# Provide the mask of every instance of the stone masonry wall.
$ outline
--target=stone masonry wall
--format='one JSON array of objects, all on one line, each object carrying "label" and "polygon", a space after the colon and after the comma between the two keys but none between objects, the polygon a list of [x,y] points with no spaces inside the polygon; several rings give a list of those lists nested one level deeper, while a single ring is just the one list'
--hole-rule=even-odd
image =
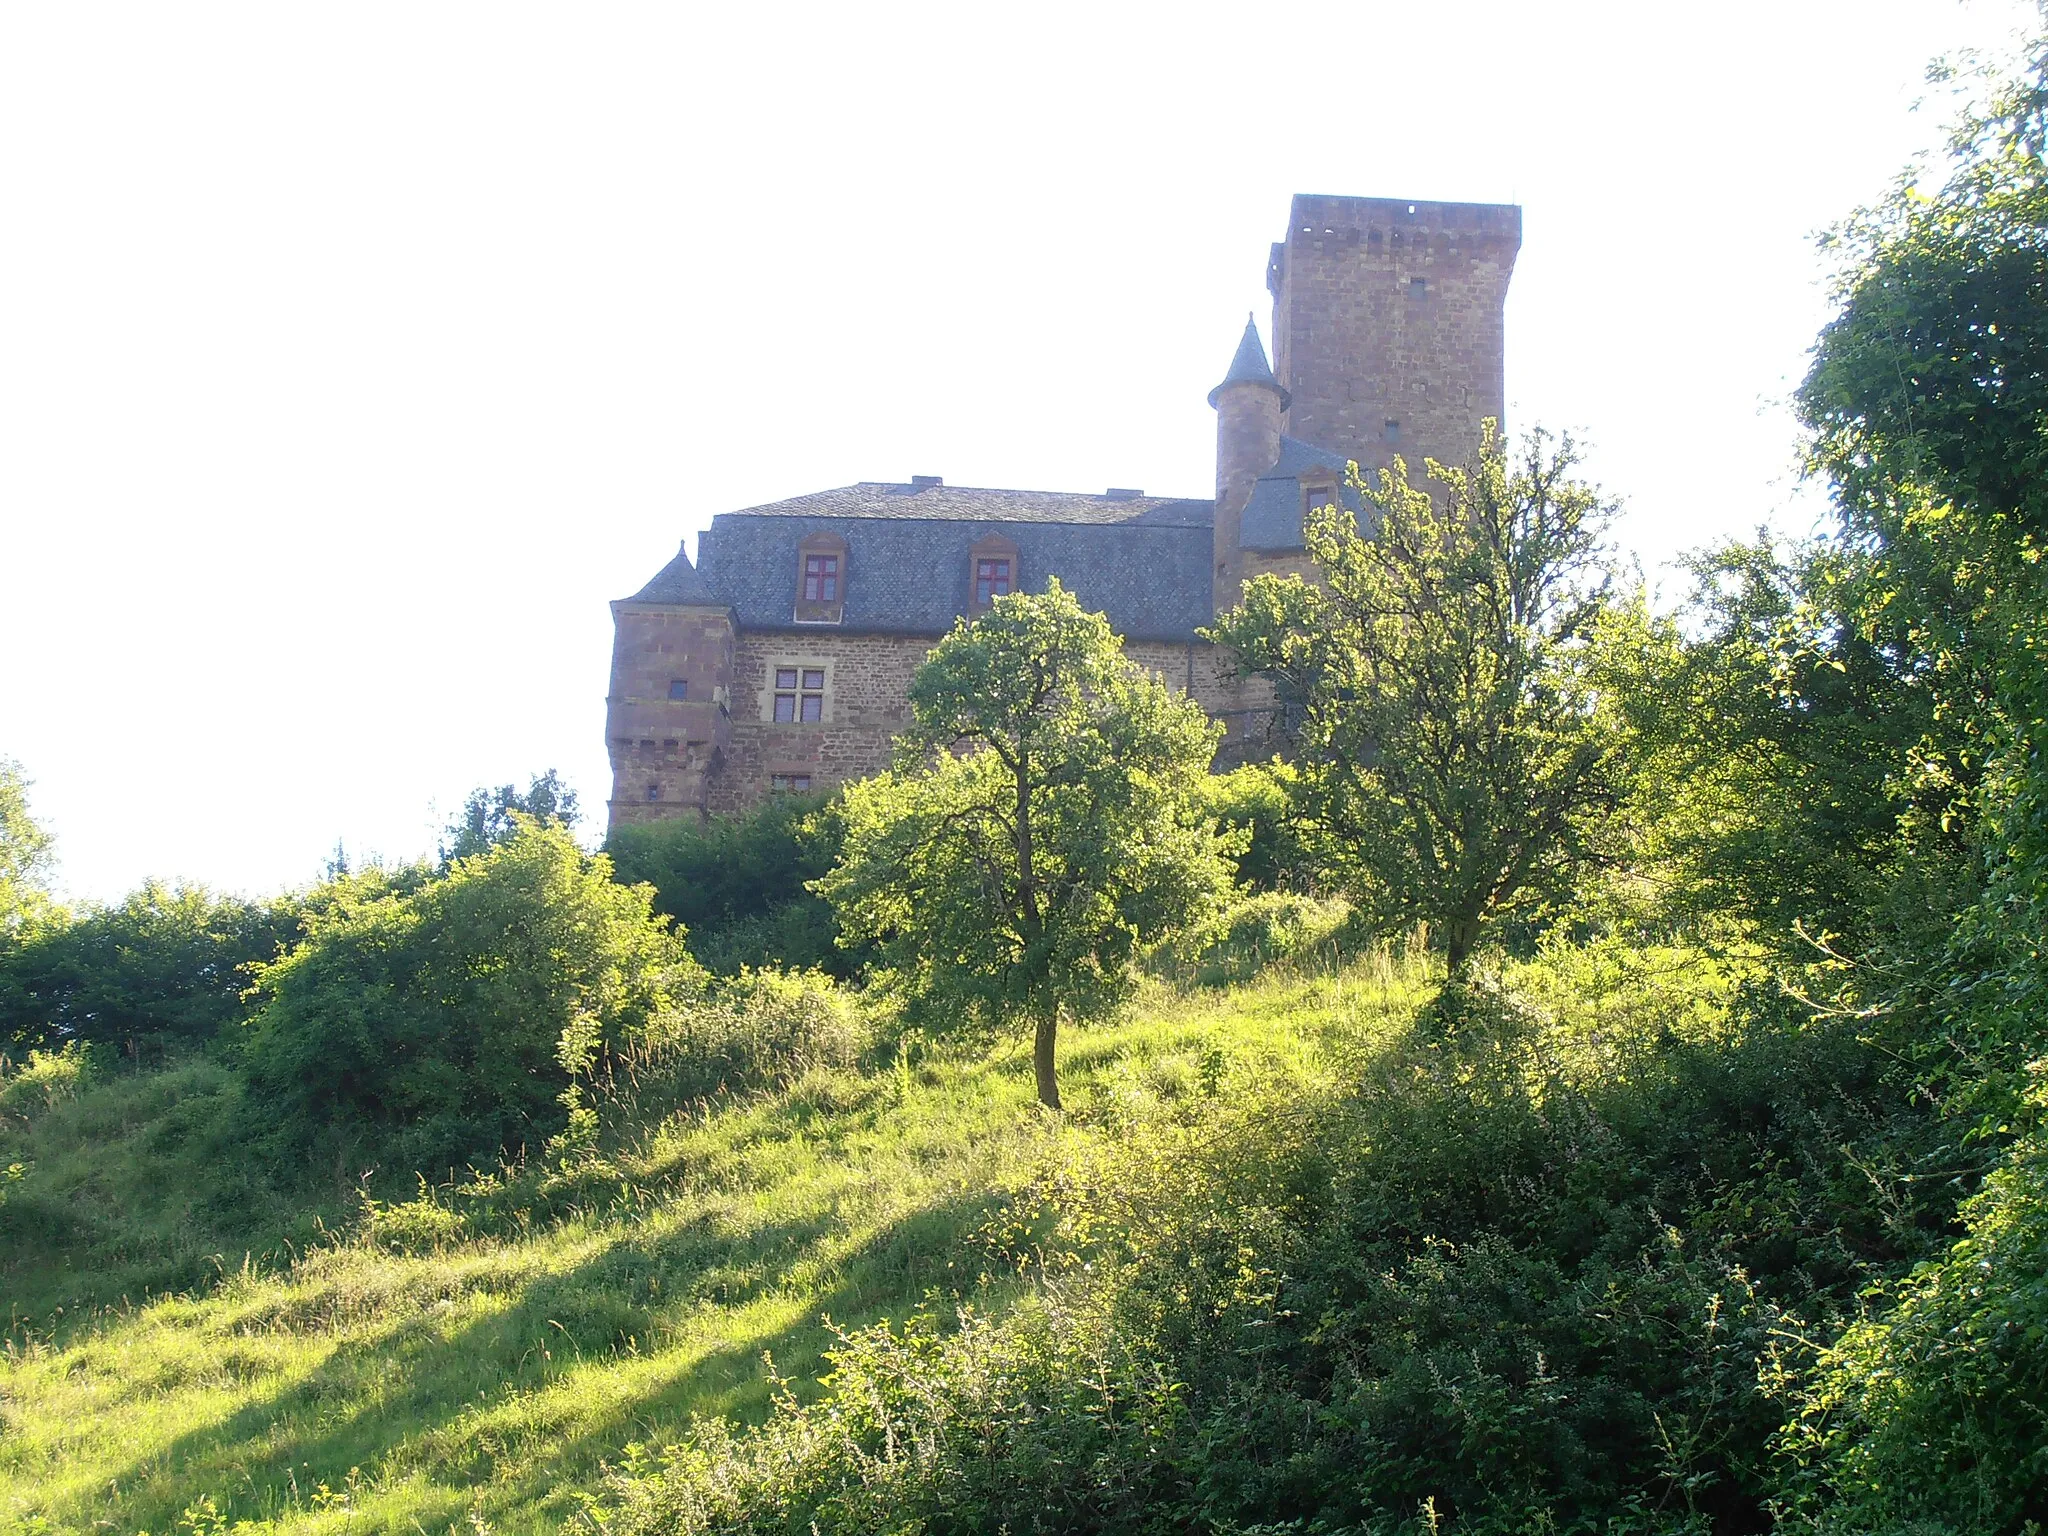
[{"label": "stone masonry wall", "polygon": [[[735,634],[729,612],[722,608],[623,604],[614,604],[615,643],[607,706],[607,744],[613,777],[608,819],[611,826],[666,819],[680,814],[705,815],[711,769],[726,747],[729,729],[723,699],[731,673]],[[687,684],[687,700],[669,698],[673,681]]]},{"label": "stone masonry wall", "polygon": [[1273,466],[1279,456],[1282,418],[1279,391],[1263,383],[1242,382],[1221,386],[1215,395],[1218,430],[1213,544],[1212,609],[1220,613],[1239,603],[1247,553],[1240,545],[1241,515],[1260,475]]},{"label": "stone masonry wall", "polygon": [[[775,775],[808,775],[819,792],[881,771],[890,765],[893,738],[910,724],[907,694],[910,677],[935,642],[931,637],[849,634],[824,631],[748,633],[739,637],[734,656],[729,739],[709,780],[706,806],[713,815],[754,807],[770,794]],[[1214,649],[1205,643],[1129,642],[1126,654],[1175,688],[1188,692],[1241,741],[1251,726],[1262,731],[1269,708],[1261,684],[1239,684],[1222,676]],[[820,669],[827,673],[822,720],[815,723],[773,721],[773,671],[788,667]]]},{"label": "stone masonry wall", "polygon": [[[1286,240],[1276,245],[1268,280],[1275,299],[1274,331],[1277,375],[1292,397],[1286,428],[1288,434],[1355,458],[1368,473],[1401,454],[1418,481],[1424,456],[1461,464],[1474,452],[1480,420],[1504,413],[1504,303],[1521,237],[1519,208],[1502,205],[1414,203],[1388,199],[1296,197]],[[1388,441],[1386,422],[1399,422],[1398,441]]]},{"label": "stone masonry wall", "polygon": [[[892,738],[910,722],[906,691],[911,676],[934,642],[926,637],[852,634],[823,631],[743,633],[736,649],[733,673],[730,742],[710,786],[709,807],[713,813],[738,811],[760,803],[771,791],[772,775],[808,774],[819,791],[881,771],[890,764]],[[815,668],[826,672],[822,721],[775,723],[772,710],[773,672],[778,667]]]}]

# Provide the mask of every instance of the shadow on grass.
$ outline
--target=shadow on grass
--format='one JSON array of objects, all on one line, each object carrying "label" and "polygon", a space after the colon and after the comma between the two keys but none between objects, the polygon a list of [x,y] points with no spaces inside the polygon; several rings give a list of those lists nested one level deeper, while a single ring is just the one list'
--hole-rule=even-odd
[{"label": "shadow on grass", "polygon": [[[756,1421],[771,1404],[763,1354],[807,1396],[833,1339],[822,1318],[853,1327],[917,1310],[927,1292],[971,1289],[972,1265],[954,1265],[1002,1197],[984,1192],[920,1208],[842,1252],[846,1224],[832,1217],[719,1232],[708,1221],[674,1230],[628,1234],[573,1269],[538,1277],[511,1294],[501,1309],[449,1329],[430,1308],[341,1343],[301,1378],[213,1423],[187,1432],[95,1485],[101,1492],[45,1514],[63,1524],[166,1530],[203,1493],[230,1519],[274,1519],[304,1507],[314,1490],[420,1478],[401,1523],[460,1518],[473,1501],[508,1529],[556,1528],[605,1462],[631,1443],[676,1440],[696,1412]],[[358,1501],[353,1523],[378,1528],[376,1493]],[[792,1285],[792,1270],[815,1266],[816,1280]]]}]

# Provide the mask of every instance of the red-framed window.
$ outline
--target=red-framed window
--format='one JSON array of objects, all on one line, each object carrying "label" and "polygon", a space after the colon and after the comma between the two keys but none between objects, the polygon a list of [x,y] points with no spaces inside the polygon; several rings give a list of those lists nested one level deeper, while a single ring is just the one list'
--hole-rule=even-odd
[{"label": "red-framed window", "polygon": [[775,670],[775,689],[773,699],[773,720],[779,723],[821,723],[825,676],[823,669],[778,666]]},{"label": "red-framed window", "polygon": [[829,603],[838,601],[839,583],[839,557],[834,554],[807,554],[804,558],[802,600],[811,603]]},{"label": "red-framed window", "polygon": [[993,601],[994,597],[1009,593],[1012,589],[1012,562],[1008,556],[980,557],[976,560],[974,600],[977,605],[985,605]]}]

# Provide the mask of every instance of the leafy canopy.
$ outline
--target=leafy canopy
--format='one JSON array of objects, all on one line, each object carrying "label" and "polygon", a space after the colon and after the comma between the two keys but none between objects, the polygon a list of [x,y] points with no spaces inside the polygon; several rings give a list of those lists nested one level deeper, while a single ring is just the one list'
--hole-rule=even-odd
[{"label": "leafy canopy", "polygon": [[30,815],[27,796],[28,782],[17,762],[0,757],[0,941],[21,929],[48,908],[46,880],[51,853],[51,837]]},{"label": "leafy canopy", "polygon": [[914,725],[899,739],[896,768],[844,792],[845,841],[839,863],[814,886],[835,905],[845,942],[872,941],[913,995],[995,1017],[1024,1014],[1036,1020],[1035,1062],[1040,1100],[1059,1107],[1054,1055],[1059,1014],[1100,1015],[1129,996],[1138,948],[1204,916],[1228,892],[1232,845],[1201,812],[1203,787],[1218,732],[1196,705],[1129,660],[1102,615],[1088,613],[1054,580],[1043,595],[1008,594],[972,624],[961,622],[918,669],[908,690]]},{"label": "leafy canopy", "polygon": [[858,969],[858,953],[836,946],[837,929],[829,905],[807,886],[835,863],[840,839],[839,817],[823,795],[776,795],[749,812],[719,816],[702,825],[690,817],[613,828],[604,846],[621,881],[653,885],[655,910],[674,918],[689,931],[692,953],[714,973],[731,975],[746,966],[819,967],[845,978]]},{"label": "leafy canopy", "polygon": [[298,935],[299,911],[295,898],[256,902],[151,880],[117,904],[88,908],[66,923],[43,924],[0,953],[0,1039],[55,1047],[73,1042],[112,1047],[134,1060],[160,1055],[173,1045],[206,1045],[245,1016],[244,994],[252,982],[252,967],[275,958]]},{"label": "leafy canopy", "polygon": [[1796,966],[1823,963],[1823,951],[1923,956],[1939,944],[1976,888],[1968,800],[1976,767],[1967,742],[1939,718],[1918,655],[1896,627],[1858,624],[1863,556],[1826,539],[1786,549],[1761,536],[1704,550],[1689,562],[1696,582],[1684,623],[1649,622],[1617,666],[1625,669],[1621,694],[1635,758],[1629,821],[1637,836],[1630,878],[1655,894],[1655,916],[1696,929],[1753,937]]},{"label": "leafy canopy", "polygon": [[474,789],[467,798],[462,812],[447,824],[440,850],[443,866],[474,856],[510,840],[516,834],[520,817],[573,830],[580,814],[576,792],[563,783],[553,768],[533,778],[523,794],[512,784]]},{"label": "leafy canopy", "polygon": [[1412,486],[1399,458],[1374,486],[1353,479],[1376,519],[1368,538],[1341,504],[1308,509],[1304,537],[1321,582],[1263,574],[1247,584],[1244,601],[1209,632],[1246,670],[1272,678],[1288,716],[1297,720],[1297,794],[1368,915],[1386,926],[1428,923],[1460,970],[1486,925],[1530,910],[1564,891],[1597,842],[1601,819],[1619,800],[1619,725],[1610,695],[1600,686],[1596,642],[1615,607],[1600,538],[1612,508],[1576,479],[1573,444],[1534,435],[1513,459],[1491,422],[1471,468],[1426,464],[1440,495]]},{"label": "leafy canopy", "polygon": [[1823,332],[1800,396],[1814,467],[1833,482],[1852,577],[1847,622],[1893,648],[1927,702],[1930,728],[1915,749],[1916,778],[1938,789],[1947,774],[1984,857],[1982,891],[1939,951],[1872,972],[1866,1014],[1911,1025],[1910,1058],[1963,1129],[1959,1151],[1974,1163],[1986,1144],[2002,1150],[2002,1164],[1962,1212],[1966,1234],[1948,1254],[1872,1300],[1887,1303],[1828,1350],[1786,1439],[1804,1508],[1850,1529],[2032,1530],[2042,1518],[2048,1431],[2039,1408],[2048,1368],[2042,1277],[2048,1246],[2048,1181],[2043,1178],[2041,1077],[2048,1064],[2042,1005],[2048,986],[2048,624],[2048,120],[2048,36],[2036,35],[2022,71],[1964,117],[1951,139],[1947,180],[1925,187],[1908,178],[1838,233],[1840,313]]},{"label": "leafy canopy", "polygon": [[696,983],[699,974],[667,921],[651,913],[649,888],[614,883],[607,860],[578,850],[566,829],[520,818],[510,839],[408,892],[368,887],[362,899],[341,899],[307,918],[308,936],[289,954],[258,972],[266,1003],[253,1022],[247,1065],[253,1094],[291,1146],[373,1144],[401,1168],[442,1168],[555,1127],[560,1096],[594,1052],[622,1041]]}]

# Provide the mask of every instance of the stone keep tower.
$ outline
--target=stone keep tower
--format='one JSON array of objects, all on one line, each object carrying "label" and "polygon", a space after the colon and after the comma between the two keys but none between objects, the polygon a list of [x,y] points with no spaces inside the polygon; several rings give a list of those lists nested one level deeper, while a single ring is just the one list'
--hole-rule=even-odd
[{"label": "stone keep tower", "polygon": [[1480,421],[1504,412],[1504,302],[1521,239],[1521,209],[1511,205],[1412,202],[1396,199],[1296,195],[1285,240],[1273,245],[1269,267],[1277,382],[1290,398],[1283,423],[1286,435],[1354,459],[1368,472],[1401,455],[1419,480],[1423,457],[1462,463],[1476,447]]}]

